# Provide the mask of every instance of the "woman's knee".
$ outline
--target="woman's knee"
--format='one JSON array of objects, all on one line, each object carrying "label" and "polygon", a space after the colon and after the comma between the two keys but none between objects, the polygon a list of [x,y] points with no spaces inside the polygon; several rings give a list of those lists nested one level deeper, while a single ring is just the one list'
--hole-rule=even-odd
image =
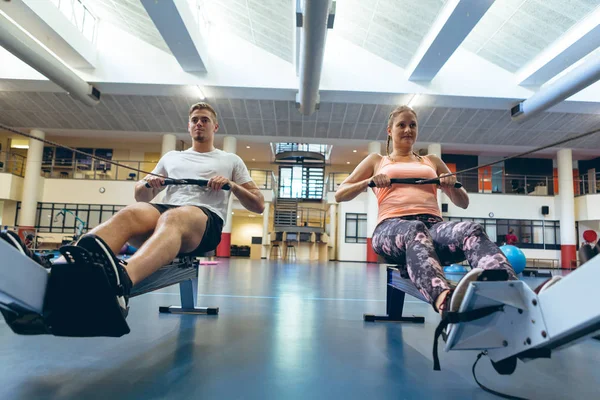
[{"label": "woman's knee", "polygon": [[471,223],[470,223],[467,230],[466,231],[466,235],[469,236],[475,236],[479,237],[482,236],[486,236],[485,231],[482,225],[478,223],[473,222]]}]

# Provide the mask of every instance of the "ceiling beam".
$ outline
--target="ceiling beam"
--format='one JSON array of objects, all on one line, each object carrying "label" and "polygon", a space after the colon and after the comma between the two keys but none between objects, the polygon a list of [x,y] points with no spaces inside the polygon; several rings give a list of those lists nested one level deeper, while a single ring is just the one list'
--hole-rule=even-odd
[{"label": "ceiling beam", "polygon": [[407,68],[408,77],[409,81],[431,81],[437,74],[495,1],[493,0],[452,0],[447,2],[421,43],[418,50]]},{"label": "ceiling beam", "polygon": [[600,47],[600,7],[598,9],[572,28],[530,62],[518,71],[516,75],[518,84],[524,86],[540,86],[547,82],[552,78],[576,63],[591,52]]},{"label": "ceiling beam", "polygon": [[38,41],[46,47],[70,67],[85,69],[95,68],[97,53],[95,46],[52,2],[32,0],[13,0],[9,2],[0,1],[0,10],[2,11]]},{"label": "ceiling beam", "polygon": [[151,0],[141,0],[141,2],[171,51],[185,72],[207,72],[206,63],[206,50],[199,29],[198,25],[192,16],[192,13],[186,0],[161,1]]}]

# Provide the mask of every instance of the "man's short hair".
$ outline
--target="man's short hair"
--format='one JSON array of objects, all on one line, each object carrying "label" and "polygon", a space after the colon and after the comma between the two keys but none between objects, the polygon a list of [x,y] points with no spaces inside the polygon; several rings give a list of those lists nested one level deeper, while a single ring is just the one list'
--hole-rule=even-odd
[{"label": "man's short hair", "polygon": [[217,122],[217,114],[213,107],[209,104],[205,102],[200,102],[191,106],[189,112],[189,117],[196,110],[206,110],[210,111],[213,115],[215,120],[214,122]]}]

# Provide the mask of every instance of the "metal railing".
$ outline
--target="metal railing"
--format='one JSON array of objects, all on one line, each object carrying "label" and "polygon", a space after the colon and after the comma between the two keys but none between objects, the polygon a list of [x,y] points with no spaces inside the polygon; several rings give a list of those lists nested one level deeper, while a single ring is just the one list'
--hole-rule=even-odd
[{"label": "metal railing", "polygon": [[82,179],[95,180],[131,180],[136,181],[142,179],[146,174],[138,172],[134,169],[146,171],[152,171],[156,165],[158,161],[111,160],[133,169],[123,167],[97,160],[74,160],[70,159],[56,159],[52,162],[42,163],[41,173],[42,177],[51,178]]},{"label": "metal railing", "polygon": [[[525,175],[505,174],[492,177],[480,175],[476,173],[457,174],[457,180],[462,183],[466,191],[472,193],[491,193],[512,194],[535,195],[554,195],[554,180],[552,176]],[[342,171],[328,174],[328,183],[327,188],[328,192],[335,192],[339,186],[350,174]]]},{"label": "metal railing", "polygon": [[96,38],[97,24],[97,19],[83,3],[81,0],[51,0],[51,1],[90,42],[94,43]]},{"label": "metal railing", "polygon": [[296,226],[303,227],[313,227],[318,228],[325,229],[326,223],[327,212],[323,210],[313,208],[303,207],[298,207],[297,212],[297,222]]},{"label": "metal railing", "polygon": [[575,196],[583,195],[600,193],[600,172],[593,175],[584,174],[579,176],[575,183],[577,190],[576,188]]},{"label": "metal railing", "polygon": [[292,143],[271,143],[273,154],[276,155],[280,153],[294,151],[313,152],[325,155],[327,159],[330,154],[331,145],[321,144]]},{"label": "metal railing", "polygon": [[276,180],[273,171],[269,170],[255,169],[249,169],[250,176],[258,187],[259,189],[264,190],[268,190],[273,188],[273,185]]},{"label": "metal railing", "polygon": [[21,155],[5,151],[0,151],[0,172],[9,173],[17,176],[24,177],[25,171],[26,161],[26,157]]}]

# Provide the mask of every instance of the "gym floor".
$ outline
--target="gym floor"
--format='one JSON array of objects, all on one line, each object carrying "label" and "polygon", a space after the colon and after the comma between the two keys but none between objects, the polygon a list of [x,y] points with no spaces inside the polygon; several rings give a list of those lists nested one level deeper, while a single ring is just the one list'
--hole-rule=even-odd
[{"label": "gym floor", "polygon": [[[128,322],[133,332],[121,338],[61,338],[49,336],[26,337],[13,334],[4,321],[0,323],[0,361],[3,367],[0,377],[0,398],[7,399],[300,399],[498,399],[478,387],[470,374],[477,352],[444,352],[442,341],[440,355],[442,372],[432,370],[432,337],[439,318],[428,305],[409,298],[405,308],[408,313],[426,316],[425,325],[362,322],[363,313],[385,313],[385,267],[358,263],[291,263],[232,259],[220,261],[220,265],[200,266],[199,305],[221,307],[219,316],[194,316],[158,314],[158,305],[179,305],[178,285],[132,299]],[[600,385],[600,341],[589,340],[553,354],[553,358],[520,363],[515,374],[508,376],[497,375],[486,357],[477,365],[478,377],[484,385],[505,393],[533,399],[597,399]],[[540,278],[525,278],[532,287],[540,282]]]}]

